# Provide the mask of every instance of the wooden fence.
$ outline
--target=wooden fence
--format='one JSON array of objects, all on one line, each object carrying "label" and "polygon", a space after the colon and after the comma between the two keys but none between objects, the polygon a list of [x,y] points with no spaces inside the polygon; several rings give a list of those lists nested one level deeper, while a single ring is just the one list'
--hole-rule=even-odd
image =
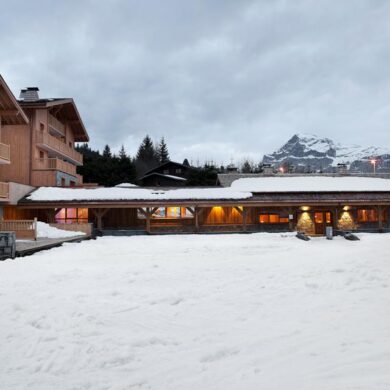
[{"label": "wooden fence", "polygon": [[16,233],[16,238],[19,239],[37,240],[37,220],[35,217],[34,220],[0,220],[0,231],[11,231]]}]

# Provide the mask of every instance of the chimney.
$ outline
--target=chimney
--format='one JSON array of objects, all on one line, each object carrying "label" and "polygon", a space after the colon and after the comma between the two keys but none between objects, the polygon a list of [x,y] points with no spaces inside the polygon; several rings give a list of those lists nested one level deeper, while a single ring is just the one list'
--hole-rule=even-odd
[{"label": "chimney", "polygon": [[337,166],[337,173],[341,175],[347,174],[348,172],[347,165],[344,163],[338,163]]},{"label": "chimney", "polygon": [[23,89],[21,90],[19,98],[24,101],[35,101],[39,100],[39,93],[38,95],[39,88],[37,87],[29,87],[25,89]]}]

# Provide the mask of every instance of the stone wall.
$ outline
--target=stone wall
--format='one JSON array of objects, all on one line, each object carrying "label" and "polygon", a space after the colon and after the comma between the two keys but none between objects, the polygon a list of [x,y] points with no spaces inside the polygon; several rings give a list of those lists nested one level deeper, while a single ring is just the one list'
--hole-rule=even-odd
[{"label": "stone wall", "polygon": [[358,226],[357,225],[354,218],[353,214],[349,211],[342,211],[339,216],[337,227],[338,229],[343,230],[356,230]]},{"label": "stone wall", "polygon": [[313,219],[313,217],[310,213],[305,211],[299,214],[298,213],[297,227],[297,231],[299,231],[304,232],[308,234],[314,234],[315,232],[315,227]]}]

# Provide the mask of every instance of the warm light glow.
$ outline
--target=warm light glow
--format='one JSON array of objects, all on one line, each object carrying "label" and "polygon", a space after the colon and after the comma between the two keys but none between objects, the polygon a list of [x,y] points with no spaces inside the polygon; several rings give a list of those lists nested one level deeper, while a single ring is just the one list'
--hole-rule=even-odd
[{"label": "warm light glow", "polygon": [[310,207],[308,206],[303,206],[300,208],[302,211],[306,211],[310,210]]},{"label": "warm light glow", "polygon": [[376,164],[376,160],[374,159],[373,159],[369,162],[371,162],[371,164],[375,165]]},{"label": "warm light glow", "polygon": [[281,173],[284,173],[284,168],[282,167],[280,167],[279,170]]},{"label": "warm light glow", "polygon": [[346,211],[350,210],[350,206],[345,206],[344,205],[343,210]]}]

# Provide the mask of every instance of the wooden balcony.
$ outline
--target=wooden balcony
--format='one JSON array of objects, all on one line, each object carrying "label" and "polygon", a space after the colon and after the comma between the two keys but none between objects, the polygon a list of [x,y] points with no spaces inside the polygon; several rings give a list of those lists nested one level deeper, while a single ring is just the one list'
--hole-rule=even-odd
[{"label": "wooden balcony", "polygon": [[0,164],[10,164],[10,146],[6,144],[0,143]]},{"label": "wooden balcony", "polygon": [[76,177],[77,173],[76,172],[76,166],[64,161],[57,158],[49,158],[47,159],[37,159],[34,161],[33,168],[35,170],[47,170],[60,171]]},{"label": "wooden balcony", "polygon": [[8,200],[9,198],[9,183],[1,182],[0,183],[0,201]]},{"label": "wooden balcony", "polygon": [[57,155],[71,162],[76,165],[83,165],[83,158],[82,154],[78,152],[60,139],[49,134],[41,131],[36,131],[36,142],[37,146],[41,148]]},{"label": "wooden balcony", "polygon": [[52,115],[49,114],[48,117],[48,125],[49,129],[63,136],[65,136],[66,131],[65,130],[65,125]]}]

